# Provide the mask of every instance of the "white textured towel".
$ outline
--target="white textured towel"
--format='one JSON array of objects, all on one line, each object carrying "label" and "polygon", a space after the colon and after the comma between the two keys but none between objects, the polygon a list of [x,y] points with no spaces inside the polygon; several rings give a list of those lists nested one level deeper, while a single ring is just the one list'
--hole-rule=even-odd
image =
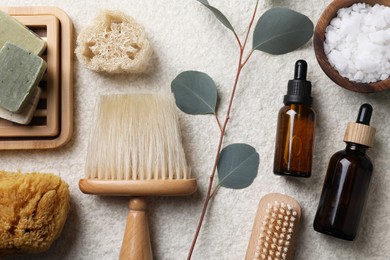
[{"label": "white textured towel", "polygon": [[[244,258],[248,243],[258,202],[261,196],[270,192],[284,193],[297,199],[302,207],[302,225],[298,236],[295,255],[297,259],[389,259],[390,251],[390,192],[390,129],[390,91],[371,95],[355,93],[338,87],[323,73],[315,58],[312,41],[293,53],[280,56],[272,56],[258,51],[254,54],[242,73],[237,91],[225,145],[234,142],[244,142],[253,145],[260,154],[260,164],[258,176],[249,188],[240,191],[220,189],[210,206],[192,259],[215,259],[232,260]],[[90,23],[100,9],[118,9],[133,17],[145,28],[154,52],[148,74],[137,76],[104,76],[83,68],[75,58],[75,130],[73,140],[63,148],[47,151],[0,151],[0,168],[4,170],[29,172],[34,171],[56,173],[69,183],[72,198],[70,214],[61,236],[47,253],[18,259],[114,260],[118,258],[128,210],[128,198],[107,198],[83,195],[78,188],[78,179],[84,176],[85,159],[96,97],[101,93],[122,92],[144,89],[152,90],[169,89],[171,81],[183,70],[197,70],[205,72],[214,79],[218,87],[220,116],[226,112],[228,98],[232,87],[239,53],[233,35],[205,8],[195,0],[102,0],[90,1],[70,0],[66,1],[44,0],[2,0],[0,5],[13,6],[59,6],[73,19],[76,33]],[[360,235],[355,242],[347,242],[315,232],[312,225],[329,159],[332,154],[344,148],[342,140],[347,123],[355,120],[360,104],[370,102],[374,108],[372,123],[377,129],[375,145],[369,152],[375,168],[364,218],[361,223]],[[148,198],[149,216],[154,259],[170,260],[185,259],[193,237],[207,187],[216,149],[219,130],[212,116],[192,116],[179,112],[184,146],[192,172],[198,179],[199,192],[194,196],[179,198]],[[309,65],[308,78],[313,84],[314,107],[318,118],[313,172],[311,179],[290,179],[274,176],[272,172],[277,113],[281,106],[287,87],[287,81],[293,77],[294,62],[299,59],[305,59]],[[256,0],[208,0],[228,17],[239,35],[243,38]],[[259,14],[273,6],[284,6],[305,14],[315,23],[324,9],[332,0],[316,1],[260,0]]]}]

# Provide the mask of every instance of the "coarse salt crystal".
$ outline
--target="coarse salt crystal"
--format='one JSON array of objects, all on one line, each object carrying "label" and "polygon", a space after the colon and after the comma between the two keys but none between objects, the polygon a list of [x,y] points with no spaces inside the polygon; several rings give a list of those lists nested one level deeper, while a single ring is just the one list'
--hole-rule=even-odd
[{"label": "coarse salt crystal", "polygon": [[324,51],[328,58],[330,64],[344,77],[357,82],[369,83],[387,79],[390,75],[390,8],[379,4],[372,6],[363,3],[359,3],[347,8],[339,9],[337,15],[330,23],[325,32]]},{"label": "coarse salt crystal", "polygon": [[341,23],[341,19],[337,17],[336,18],[332,20],[330,24],[336,28],[340,28]]},{"label": "coarse salt crystal", "polygon": [[388,77],[388,75],[384,74],[382,74],[380,79],[383,80],[387,79]]}]

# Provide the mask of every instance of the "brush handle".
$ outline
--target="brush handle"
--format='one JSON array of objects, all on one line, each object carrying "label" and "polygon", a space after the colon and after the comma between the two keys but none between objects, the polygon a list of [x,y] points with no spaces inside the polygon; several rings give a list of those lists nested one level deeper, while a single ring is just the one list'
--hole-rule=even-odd
[{"label": "brush handle", "polygon": [[146,211],[146,203],[144,199],[139,197],[131,198],[129,205],[130,210],[128,215],[126,227],[121,250],[119,260],[151,260],[153,259],[148,226]]}]

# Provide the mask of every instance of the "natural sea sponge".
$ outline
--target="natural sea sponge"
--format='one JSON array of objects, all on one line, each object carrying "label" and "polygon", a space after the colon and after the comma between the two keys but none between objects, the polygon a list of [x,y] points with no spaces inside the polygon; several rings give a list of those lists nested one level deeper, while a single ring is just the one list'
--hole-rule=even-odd
[{"label": "natural sea sponge", "polygon": [[116,73],[142,73],[146,69],[152,54],[152,50],[143,27],[132,18],[119,11],[102,11],[95,19],[93,25],[82,30],[77,39],[77,46],[75,52],[80,62],[89,69],[99,72]]},{"label": "natural sea sponge", "polygon": [[52,243],[60,234],[66,220],[69,209],[69,200],[70,196],[68,186],[60,177],[51,174],[31,173],[25,174],[0,171],[0,256],[17,255],[31,253],[36,253],[48,250]]}]

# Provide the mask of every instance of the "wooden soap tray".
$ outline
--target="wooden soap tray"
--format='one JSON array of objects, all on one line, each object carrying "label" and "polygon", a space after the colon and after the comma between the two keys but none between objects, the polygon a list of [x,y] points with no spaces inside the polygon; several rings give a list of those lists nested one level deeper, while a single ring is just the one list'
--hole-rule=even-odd
[{"label": "wooden soap tray", "polygon": [[60,147],[65,144],[70,140],[73,130],[73,25],[69,18],[61,9],[54,7],[0,7],[0,10],[8,13],[24,24],[46,41],[47,47],[42,57],[47,63],[47,70],[39,85],[42,90],[42,94],[36,111],[30,124],[28,125],[21,125],[0,119],[0,150],[29,149],[47,149]]}]

